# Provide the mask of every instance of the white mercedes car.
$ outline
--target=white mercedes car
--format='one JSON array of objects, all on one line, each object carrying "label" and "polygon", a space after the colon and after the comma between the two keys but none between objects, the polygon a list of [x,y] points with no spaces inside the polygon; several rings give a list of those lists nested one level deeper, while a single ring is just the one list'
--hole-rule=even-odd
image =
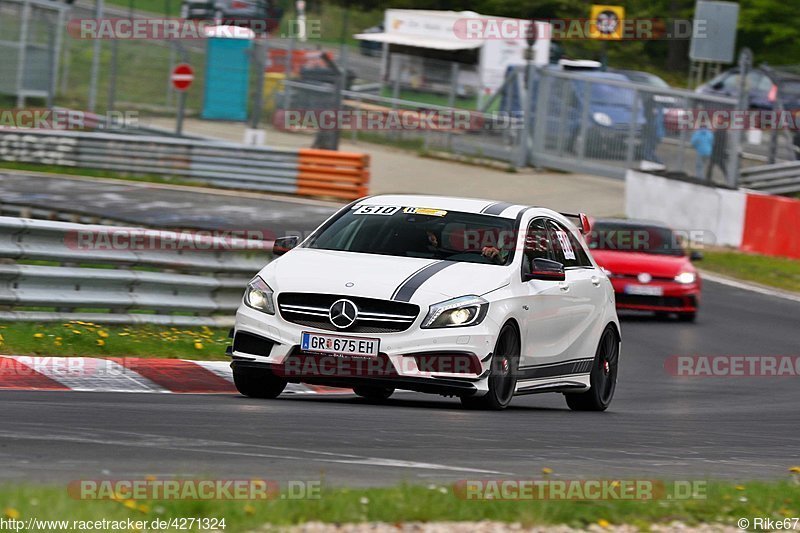
[{"label": "white mercedes car", "polygon": [[[589,229],[585,215],[563,215],[548,209],[473,199],[408,195],[384,195],[360,199],[340,209],[302,242],[295,236],[275,240],[274,259],[250,281],[237,314],[230,353],[235,384],[243,395],[259,398],[276,398],[289,382],[352,388],[358,396],[380,401],[399,389],[459,397],[465,407],[504,409],[515,395],[548,392],[563,393],[570,409],[604,411],[613,399],[617,379],[621,337],[611,282],[592,258],[581,234]],[[581,232],[568,219],[580,218]]]}]

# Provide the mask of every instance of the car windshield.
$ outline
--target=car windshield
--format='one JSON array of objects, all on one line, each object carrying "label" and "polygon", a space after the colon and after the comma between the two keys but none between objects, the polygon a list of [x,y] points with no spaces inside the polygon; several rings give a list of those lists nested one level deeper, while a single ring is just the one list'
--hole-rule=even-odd
[{"label": "car windshield", "polygon": [[515,244],[514,220],[494,216],[416,207],[381,206],[361,205],[353,208],[324,227],[306,246],[310,248],[418,258],[439,259],[454,261],[498,265],[506,265],[512,261]]},{"label": "car windshield", "polygon": [[635,94],[633,90],[626,88],[596,82],[592,84],[591,93],[592,102],[596,104],[613,105],[627,107],[632,107],[635,98]]},{"label": "car windshield", "polygon": [[603,222],[595,224],[587,239],[590,248],[600,250],[613,250],[629,252],[637,252],[653,254],[681,256],[685,255],[680,237],[670,229],[658,226],[627,224],[616,224]]}]

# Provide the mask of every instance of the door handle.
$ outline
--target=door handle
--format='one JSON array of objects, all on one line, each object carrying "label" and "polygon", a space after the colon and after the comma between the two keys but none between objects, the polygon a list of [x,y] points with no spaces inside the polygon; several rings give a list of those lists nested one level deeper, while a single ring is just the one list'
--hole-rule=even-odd
[{"label": "door handle", "polygon": [[569,283],[565,282],[561,282],[557,285],[559,286],[560,290],[565,292],[569,290],[570,286]]},{"label": "door handle", "polygon": [[599,277],[597,276],[592,276],[591,279],[591,281],[594,286],[600,286],[601,281]]}]

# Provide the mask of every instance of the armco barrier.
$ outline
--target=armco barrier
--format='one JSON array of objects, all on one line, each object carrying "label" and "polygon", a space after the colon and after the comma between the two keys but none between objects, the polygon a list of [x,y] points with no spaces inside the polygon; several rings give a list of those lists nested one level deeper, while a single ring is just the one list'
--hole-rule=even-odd
[{"label": "armco barrier", "polygon": [[119,323],[152,323],[176,325],[221,325],[231,323],[247,282],[270,259],[272,242],[239,238],[217,237],[194,233],[79,224],[6,217],[0,217],[0,259],[6,260],[0,267],[0,321],[22,320],[57,321],[72,319]]},{"label": "armco barrier", "polygon": [[305,149],[278,149],[204,140],[93,132],[6,129],[0,128],[0,161],[33,163],[108,171],[136,175],[154,175],[199,181],[218,187],[332,197],[349,200],[366,195],[369,181],[369,157],[365,154]]},{"label": "armco barrier", "polygon": [[800,201],[788,198],[748,192],[741,250],[768,255],[788,257],[800,259]]}]

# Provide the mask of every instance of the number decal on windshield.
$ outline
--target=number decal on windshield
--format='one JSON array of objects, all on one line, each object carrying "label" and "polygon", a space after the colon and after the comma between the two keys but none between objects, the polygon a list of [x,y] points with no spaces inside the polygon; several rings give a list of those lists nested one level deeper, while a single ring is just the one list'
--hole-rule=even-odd
[{"label": "number decal on windshield", "polygon": [[386,216],[391,215],[398,211],[401,208],[398,206],[390,206],[368,205],[363,205],[356,208],[353,212],[353,214],[358,215],[382,215]]}]

